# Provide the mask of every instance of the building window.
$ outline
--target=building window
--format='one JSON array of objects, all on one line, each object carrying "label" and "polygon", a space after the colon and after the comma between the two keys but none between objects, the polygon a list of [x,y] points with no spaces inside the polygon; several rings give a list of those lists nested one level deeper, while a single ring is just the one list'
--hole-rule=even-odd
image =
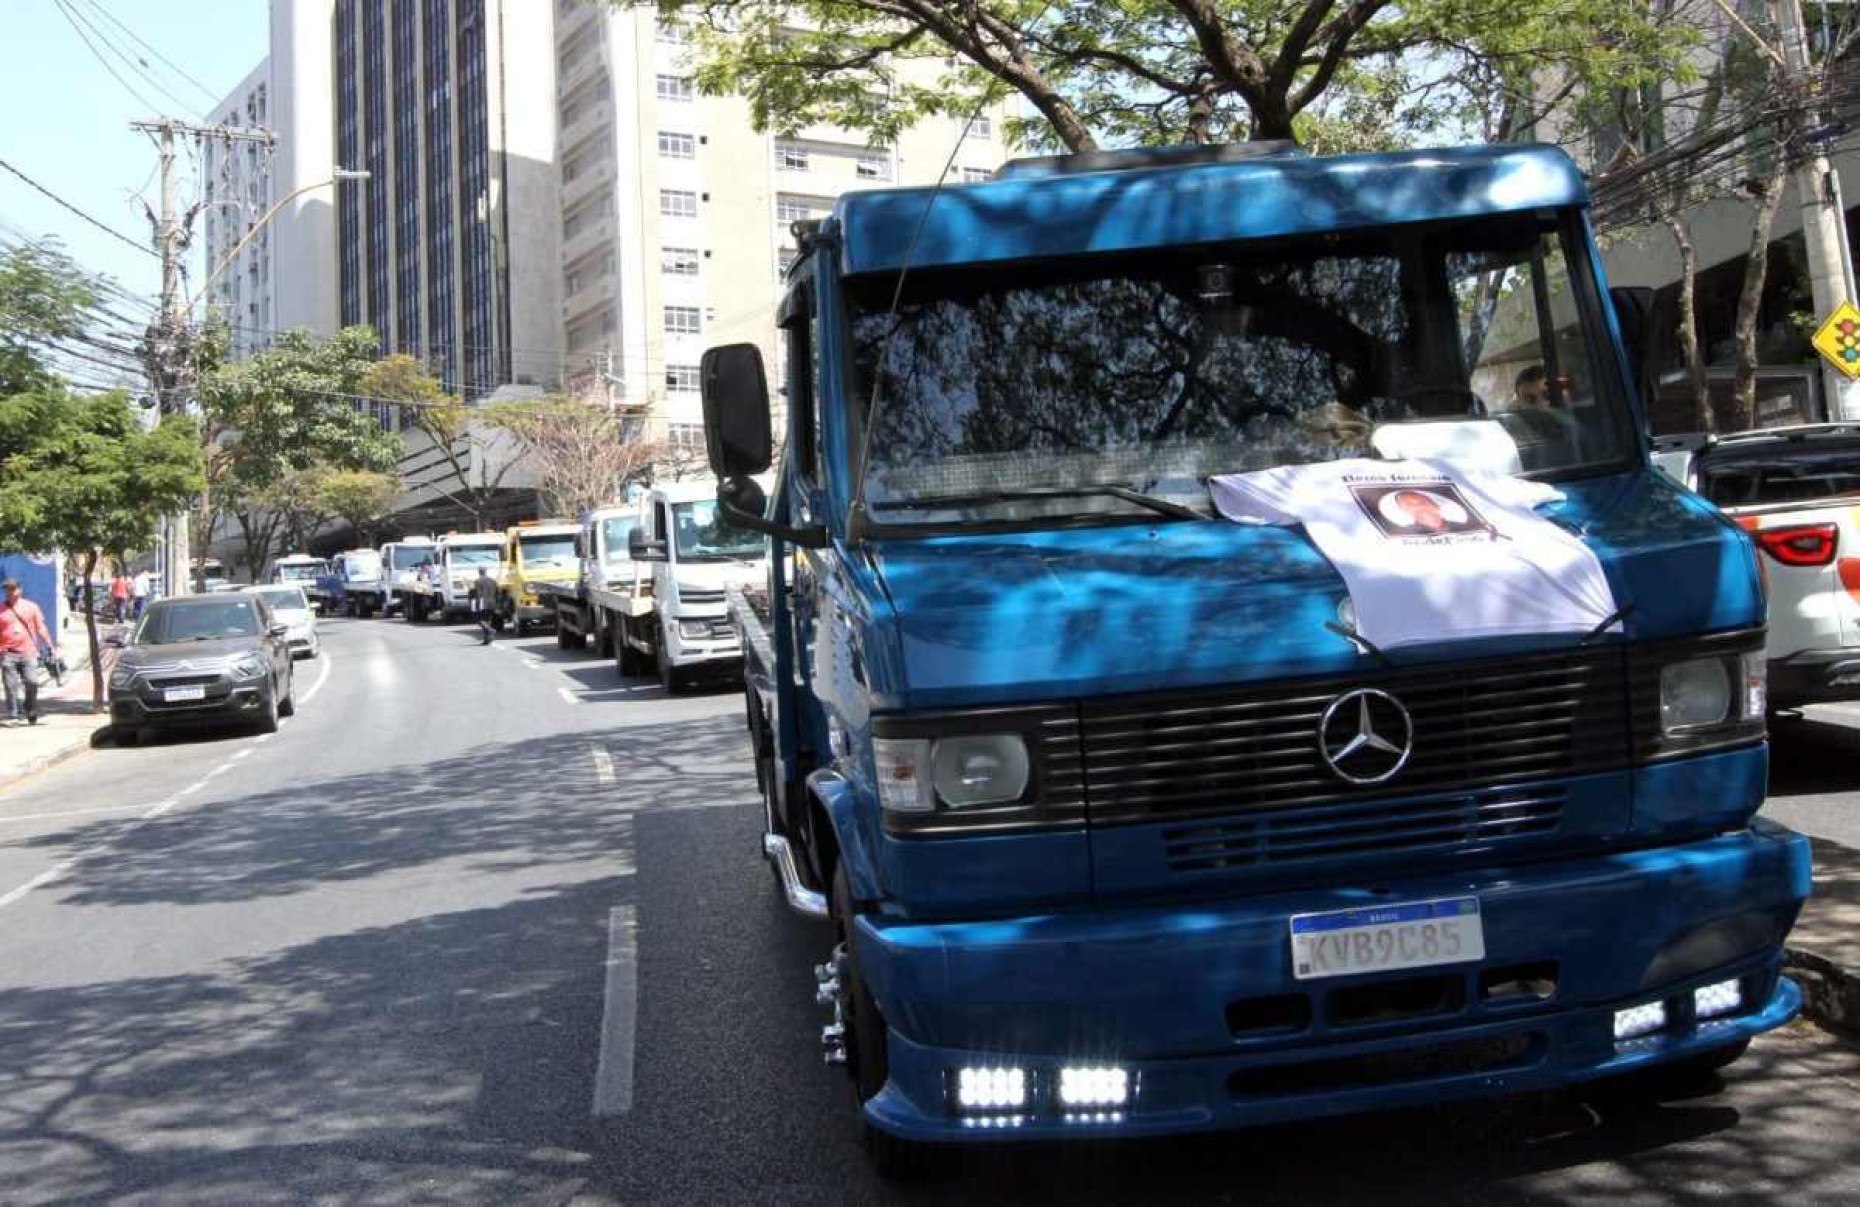
[{"label": "building window", "polygon": [[665,275],[686,276],[698,276],[700,253],[697,248],[675,247],[663,247],[662,252],[662,271]]},{"label": "building window", "polygon": [[693,81],[690,77],[662,74],[656,76],[656,95],[660,101],[689,102],[695,100],[695,89]]},{"label": "building window", "polygon": [[809,171],[809,153],[806,148],[788,144],[776,144],[776,167],[782,171]]},{"label": "building window", "polygon": [[695,159],[696,141],[694,134],[660,131],[657,136],[658,153],[663,157],[679,159]]},{"label": "building window", "polygon": [[673,449],[689,452],[702,452],[706,446],[704,426],[700,424],[686,423],[669,423],[668,428],[668,443]]},{"label": "building window", "polygon": [[666,386],[669,391],[684,393],[694,393],[699,391],[699,367],[695,365],[681,364],[667,364],[666,369]]},{"label": "building window", "polygon": [[980,139],[992,139],[992,118],[986,114],[976,116],[968,126],[968,137]]},{"label": "building window", "polygon": [[958,171],[958,180],[962,183],[978,183],[988,181],[992,174],[987,168],[961,167]]},{"label": "building window", "polygon": [[857,161],[856,172],[857,178],[872,180],[887,180],[891,178],[890,164],[886,159],[874,157],[862,157]]},{"label": "building window", "polygon": [[656,36],[658,42],[666,45],[681,46],[688,43],[688,35],[683,25],[676,21],[661,20],[657,23]]},{"label": "building window", "polygon": [[665,306],[664,311],[664,332],[669,335],[694,335],[701,334],[701,318],[699,308],[690,306]]},{"label": "building window", "polygon": [[660,193],[660,212],[662,217],[681,218],[696,218],[698,213],[697,195],[694,191],[662,189]]},{"label": "building window", "polygon": [[778,196],[776,206],[776,218],[778,223],[785,227],[792,222],[823,217],[830,211],[830,202],[824,199],[787,196]]}]

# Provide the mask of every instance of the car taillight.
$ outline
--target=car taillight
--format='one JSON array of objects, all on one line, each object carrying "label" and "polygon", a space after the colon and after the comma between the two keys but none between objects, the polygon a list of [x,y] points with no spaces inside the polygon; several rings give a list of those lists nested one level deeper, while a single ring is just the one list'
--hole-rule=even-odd
[{"label": "car taillight", "polygon": [[1838,527],[1831,523],[1819,524],[1795,525],[1761,530],[1753,534],[1761,548],[1781,564],[1793,567],[1824,567],[1834,560],[1838,544]]}]

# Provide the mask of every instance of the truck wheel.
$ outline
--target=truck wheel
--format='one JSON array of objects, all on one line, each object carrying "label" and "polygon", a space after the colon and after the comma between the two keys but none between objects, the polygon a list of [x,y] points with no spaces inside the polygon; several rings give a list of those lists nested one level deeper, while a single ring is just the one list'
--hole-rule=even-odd
[{"label": "truck wheel", "polygon": [[684,677],[670,659],[667,643],[662,630],[655,645],[657,672],[661,686],[668,695],[676,695],[682,691],[684,684]]},{"label": "truck wheel", "polygon": [[[862,1111],[863,1105],[883,1089],[888,1078],[888,1029],[859,972],[853,937],[854,908],[844,864],[834,871],[830,906],[839,950],[844,953],[839,966],[847,1070],[852,1080],[855,1108]],[[874,1170],[887,1179],[910,1179],[921,1175],[926,1167],[926,1151],[923,1146],[899,1139],[870,1125],[860,1116],[861,1137]]]},{"label": "truck wheel", "polygon": [[555,630],[556,643],[558,650],[567,651],[571,649],[570,640],[570,633],[567,627],[563,624],[558,614]]}]

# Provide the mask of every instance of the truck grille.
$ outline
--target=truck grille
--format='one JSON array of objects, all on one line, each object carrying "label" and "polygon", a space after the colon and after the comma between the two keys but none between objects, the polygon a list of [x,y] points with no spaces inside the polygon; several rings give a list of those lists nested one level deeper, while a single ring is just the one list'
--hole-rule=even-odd
[{"label": "truck grille", "polygon": [[[1466,836],[1514,824],[1518,798],[1490,792],[1494,787],[1625,767],[1632,756],[1625,658],[1619,646],[1332,678],[1284,681],[1245,691],[1104,700],[1084,704],[1081,729],[1086,793],[1093,824],[1154,821],[1239,812],[1254,829],[1228,838],[1257,852],[1270,834],[1294,844],[1309,815],[1249,816],[1255,812],[1424,797],[1412,807],[1410,839],[1431,843],[1457,825]],[[1325,708],[1341,694],[1362,686],[1387,691],[1407,708],[1413,723],[1412,757],[1400,773],[1381,785],[1353,785],[1333,774],[1319,754],[1317,731]],[[1473,792],[1489,804],[1467,810],[1465,799],[1442,801],[1442,797]],[[1375,817],[1399,828],[1398,811],[1379,806]],[[1556,824],[1540,807],[1529,815],[1533,825]]]},{"label": "truck grille", "polygon": [[1433,797],[1396,803],[1372,801],[1308,808],[1265,811],[1162,830],[1166,861],[1172,872],[1199,872],[1331,858],[1485,845],[1495,841],[1553,834],[1562,821],[1564,793],[1557,789]]}]

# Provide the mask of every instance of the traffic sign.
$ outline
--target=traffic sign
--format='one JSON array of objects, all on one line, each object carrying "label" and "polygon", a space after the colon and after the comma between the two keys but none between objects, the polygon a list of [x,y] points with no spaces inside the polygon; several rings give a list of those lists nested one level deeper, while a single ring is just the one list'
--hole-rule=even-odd
[{"label": "traffic sign", "polygon": [[1860,311],[1850,301],[1842,301],[1812,338],[1812,344],[1834,367],[1851,379],[1860,377]]}]

